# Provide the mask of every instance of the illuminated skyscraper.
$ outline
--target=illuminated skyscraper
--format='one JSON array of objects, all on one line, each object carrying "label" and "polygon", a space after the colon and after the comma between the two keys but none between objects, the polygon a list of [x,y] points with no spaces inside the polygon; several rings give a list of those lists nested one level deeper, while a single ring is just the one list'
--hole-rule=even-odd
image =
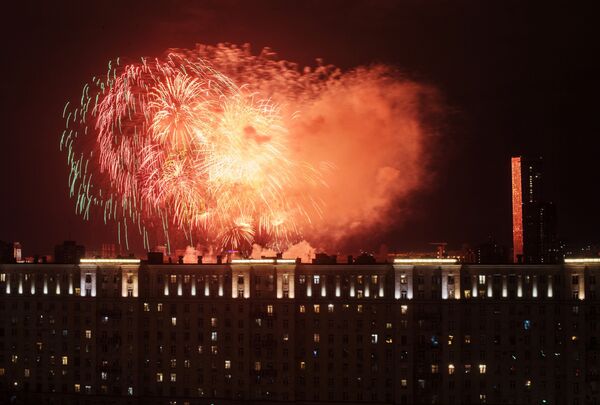
[{"label": "illuminated skyscraper", "polygon": [[512,206],[513,228],[513,262],[518,263],[553,263],[557,261],[556,209],[554,204],[543,200],[543,161],[541,157],[535,158],[527,158],[518,156],[511,159],[512,177]]}]

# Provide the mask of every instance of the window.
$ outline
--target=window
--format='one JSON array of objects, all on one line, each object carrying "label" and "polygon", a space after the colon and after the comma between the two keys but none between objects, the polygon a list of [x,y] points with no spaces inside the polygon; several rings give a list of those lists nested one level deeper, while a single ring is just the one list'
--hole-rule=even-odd
[{"label": "window", "polygon": [[328,307],[328,311],[329,313],[333,313],[334,311],[334,306],[333,304],[329,304]]},{"label": "window", "polygon": [[453,335],[448,335],[448,344],[449,346],[452,345],[454,337]]},{"label": "window", "polygon": [[217,333],[218,332],[215,331],[211,332],[211,340],[213,341],[217,341],[218,338]]},{"label": "window", "polygon": [[225,360],[225,369],[231,369],[231,361],[229,360]]},{"label": "window", "polygon": [[149,303],[145,303],[144,302],[143,307],[144,312],[148,312],[150,311],[150,307]]},{"label": "window", "polygon": [[87,339],[91,339],[92,337],[92,331],[90,330],[86,330],[85,333],[85,338]]},{"label": "window", "polygon": [[273,305],[267,305],[267,313],[269,314],[273,314]]},{"label": "window", "polygon": [[61,362],[63,366],[64,364],[65,366],[68,365],[68,356],[62,356]]},{"label": "window", "polygon": [[378,334],[371,334],[371,343],[373,344],[377,344],[378,342]]},{"label": "window", "polygon": [[408,306],[406,305],[401,305],[401,313],[402,315],[406,315],[408,311]]},{"label": "window", "polygon": [[319,284],[320,282],[320,276],[318,275],[314,275],[313,277],[313,281],[315,285]]},{"label": "window", "polygon": [[464,343],[466,344],[470,344],[471,342],[471,336],[469,335],[465,335],[464,338]]},{"label": "window", "polygon": [[455,372],[455,366],[453,364],[449,364],[448,367],[448,373],[449,375],[453,375]]},{"label": "window", "polygon": [[406,379],[402,379],[401,382],[401,387],[403,388],[407,388],[407,381]]},{"label": "window", "polygon": [[316,343],[319,343],[320,341],[320,334],[318,333],[314,333],[313,337],[313,341]]},{"label": "window", "polygon": [[213,317],[211,319],[211,327],[217,327],[217,320],[218,322],[217,318]]},{"label": "window", "polygon": [[523,322],[523,326],[524,330],[530,330],[531,328],[531,321],[529,320],[524,320]]},{"label": "window", "polygon": [[360,304],[358,305],[357,306],[357,313],[362,313],[363,311],[363,306],[364,305]]},{"label": "window", "polygon": [[471,365],[469,364],[465,364],[465,374],[469,374],[471,371]]},{"label": "window", "polygon": [[158,312],[162,312],[163,308],[163,304],[162,303],[158,303],[157,306],[157,310]]},{"label": "window", "polygon": [[303,361],[301,361],[300,364],[300,368],[301,370],[305,370],[306,368],[306,363]]},{"label": "window", "polygon": [[176,317],[172,317],[171,320],[171,322],[172,326],[176,326],[177,321]]},{"label": "window", "polygon": [[479,364],[479,373],[482,374],[486,374],[486,370],[487,370],[486,364]]},{"label": "window", "polygon": [[171,373],[170,376],[170,381],[172,382],[176,382],[176,373]]},{"label": "window", "polygon": [[478,278],[479,284],[485,284],[486,278],[486,276],[484,275],[479,275]]},{"label": "window", "polygon": [[177,361],[174,357],[173,359],[170,359],[170,367],[172,368],[176,368],[176,365]]},{"label": "window", "polygon": [[254,370],[256,371],[260,371],[261,369],[261,363],[260,361],[256,361],[254,364]]},{"label": "window", "polygon": [[288,341],[289,339],[289,335],[288,333],[284,333],[283,336],[283,341]]},{"label": "window", "polygon": [[313,306],[314,310],[314,313],[320,313],[320,305],[318,304],[314,304]]},{"label": "window", "polygon": [[299,312],[301,313],[305,313],[306,311],[306,310],[304,305],[300,305],[299,308]]},{"label": "window", "polygon": [[157,373],[156,376],[156,381],[159,382],[163,382],[163,374],[161,373]]},{"label": "window", "polygon": [[177,281],[177,275],[171,274],[170,277],[170,283],[176,283]]},{"label": "window", "polygon": [[81,391],[81,387],[80,384],[74,384],[74,392],[79,393]]}]

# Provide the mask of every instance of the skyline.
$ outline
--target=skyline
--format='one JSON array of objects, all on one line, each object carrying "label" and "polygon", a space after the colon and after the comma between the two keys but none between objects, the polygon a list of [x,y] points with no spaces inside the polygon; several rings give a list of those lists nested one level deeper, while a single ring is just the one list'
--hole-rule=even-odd
[{"label": "skyline", "polygon": [[[433,86],[443,98],[445,117],[436,149],[435,182],[410,198],[410,208],[387,233],[364,242],[366,250],[375,250],[384,242],[392,249],[424,248],[431,240],[443,240],[458,248],[463,242],[480,243],[490,235],[510,246],[510,157],[514,155],[542,155],[549,164],[547,178],[551,180],[550,199],[558,204],[559,236],[570,240],[595,242],[600,219],[593,212],[599,175],[591,163],[599,140],[591,135],[599,125],[593,121],[593,91],[599,80],[591,75],[597,66],[585,48],[593,41],[590,13],[531,5],[487,5],[480,9],[455,10],[451,5],[440,3],[437,11],[415,3],[368,2],[330,3],[311,19],[317,3],[274,7],[269,1],[232,9],[226,23],[216,2],[195,6],[182,2],[171,8],[167,18],[160,13],[162,7],[142,9],[133,5],[124,6],[120,15],[109,6],[81,6],[64,3],[48,10],[21,6],[4,36],[11,39],[7,53],[14,57],[2,68],[4,77],[2,103],[6,134],[1,140],[0,168],[5,175],[5,195],[0,216],[0,239],[21,241],[29,256],[65,239],[75,239],[89,246],[114,241],[116,235],[111,228],[83,222],[74,213],[65,182],[63,156],[57,151],[62,121],[60,115],[65,101],[76,98],[83,84],[115,57],[158,56],[168,47],[191,47],[196,43],[252,43],[253,54],[268,45],[284,58],[312,66],[316,57],[345,69],[381,61],[394,66],[411,79]],[[200,15],[207,23],[199,27],[192,23]],[[44,74],[34,74],[43,62]],[[563,19],[560,31],[552,24]],[[83,19],[74,18],[77,13],[90,16]],[[349,30],[354,24],[362,30]],[[25,17],[30,26],[21,23]]]}]

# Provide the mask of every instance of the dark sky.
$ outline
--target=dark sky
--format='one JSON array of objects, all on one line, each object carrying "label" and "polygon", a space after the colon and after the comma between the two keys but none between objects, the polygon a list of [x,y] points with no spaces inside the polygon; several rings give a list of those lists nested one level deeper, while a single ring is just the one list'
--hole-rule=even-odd
[{"label": "dark sky", "polygon": [[69,237],[91,245],[115,239],[110,228],[86,223],[74,215],[74,204],[67,196],[65,156],[58,151],[58,140],[64,124],[61,114],[65,101],[79,97],[82,86],[95,74],[104,72],[109,58],[161,55],[168,47],[191,48],[198,42],[213,44],[220,42],[251,43],[255,51],[269,45],[286,59],[312,65],[317,57],[344,68],[380,62],[393,64],[412,78],[435,86],[444,98],[448,113],[442,132],[438,180],[427,192],[419,195],[414,207],[420,207],[403,226],[379,238],[395,249],[427,249],[429,241],[446,241],[456,248],[465,242],[475,244],[493,235],[503,243],[510,244],[510,155],[515,154],[543,155],[547,163],[547,192],[558,205],[560,235],[568,241],[599,241],[600,151],[598,27],[592,2],[522,1],[220,1],[124,1],[24,2],[3,11],[2,29],[0,172],[3,176],[0,203],[0,240],[22,241],[26,254],[49,253],[55,243]]}]

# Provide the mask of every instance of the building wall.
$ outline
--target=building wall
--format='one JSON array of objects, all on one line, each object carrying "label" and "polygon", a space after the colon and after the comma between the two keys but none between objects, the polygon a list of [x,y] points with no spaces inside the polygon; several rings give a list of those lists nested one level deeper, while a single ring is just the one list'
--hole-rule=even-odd
[{"label": "building wall", "polygon": [[0,266],[0,403],[14,397],[16,403],[146,404],[275,403],[378,403],[397,404],[430,403],[453,404],[585,404],[598,403],[598,342],[596,281],[600,273],[600,266],[567,265],[545,266],[468,266],[248,264],[216,265],[137,265],[115,263],[96,265],[12,264]]}]

